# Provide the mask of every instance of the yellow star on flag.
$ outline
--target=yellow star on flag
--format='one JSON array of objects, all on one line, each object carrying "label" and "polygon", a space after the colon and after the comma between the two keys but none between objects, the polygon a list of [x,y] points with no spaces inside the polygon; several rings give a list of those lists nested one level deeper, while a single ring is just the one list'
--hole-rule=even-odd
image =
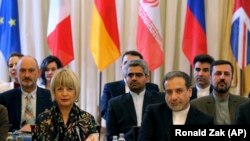
[{"label": "yellow star on flag", "polygon": [[3,24],[4,22],[4,18],[2,17],[0,17],[0,24]]},{"label": "yellow star on flag", "polygon": [[8,23],[9,23],[11,27],[15,25],[16,25],[16,20],[12,19],[10,19]]}]

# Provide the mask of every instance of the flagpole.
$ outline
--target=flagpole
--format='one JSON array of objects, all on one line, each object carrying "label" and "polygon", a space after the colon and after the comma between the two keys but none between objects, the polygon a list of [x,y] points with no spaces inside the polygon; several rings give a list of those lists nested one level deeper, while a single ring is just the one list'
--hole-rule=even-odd
[{"label": "flagpole", "polygon": [[151,75],[151,71],[149,71],[149,77],[150,75],[149,80],[149,82],[151,82],[152,76]]},{"label": "flagpole", "polygon": [[99,102],[98,111],[97,122],[98,122],[100,126],[99,129],[99,140],[101,140],[101,133],[102,123],[101,108],[101,96],[102,90],[101,92],[102,88],[102,73],[100,70],[99,75],[99,84],[98,89],[99,87],[99,93],[98,91],[99,95],[99,99],[98,104]]},{"label": "flagpole", "polygon": [[190,73],[189,71],[190,78],[194,79],[193,78],[193,69],[191,64],[190,66]]},{"label": "flagpole", "polygon": [[243,72],[241,68],[240,70],[240,86],[241,84],[240,89],[240,94],[242,97],[243,93],[243,81],[244,83],[243,76]]}]

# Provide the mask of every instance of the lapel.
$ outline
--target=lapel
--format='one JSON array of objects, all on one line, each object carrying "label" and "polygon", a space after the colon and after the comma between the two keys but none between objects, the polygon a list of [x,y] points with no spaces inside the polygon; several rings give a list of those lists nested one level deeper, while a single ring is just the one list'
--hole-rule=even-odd
[{"label": "lapel", "polygon": [[15,108],[14,107],[15,111],[16,115],[15,113],[16,117],[16,118],[19,124],[21,121],[21,117],[22,103],[21,105],[22,101],[21,103],[22,99],[22,93],[21,88],[17,88],[19,89],[16,89],[16,94],[14,98],[14,104],[13,104]]},{"label": "lapel", "polygon": [[192,90],[192,99],[197,98],[197,89],[195,85]]},{"label": "lapel", "polygon": [[[173,124],[172,111],[167,105],[165,102],[161,107],[162,107],[160,111],[159,112],[163,114],[159,116],[161,116],[160,119],[162,120],[162,124],[161,128],[162,127],[161,129],[167,129],[163,132],[167,133],[163,135],[170,140],[171,132],[170,134],[170,129]],[[162,111],[164,112],[161,112]]]},{"label": "lapel", "polygon": [[235,114],[238,106],[238,102],[239,104],[240,100],[235,99],[235,96],[233,94],[229,93],[229,104],[228,102],[229,106],[229,110],[230,118],[232,124],[235,124]]},{"label": "lapel", "polygon": [[206,106],[206,110],[208,111],[209,115],[215,115],[215,103],[212,95],[208,96],[208,97],[205,102]]},{"label": "lapel", "polygon": [[39,93],[41,93],[41,89],[38,87],[37,86],[36,99],[36,117],[39,115],[37,114],[43,112],[41,110],[42,108],[40,102],[46,103],[46,100],[42,100],[44,99],[42,94]]},{"label": "lapel", "polygon": [[128,115],[133,119],[134,123],[138,124],[137,123],[136,113],[132,97],[130,93],[127,93],[123,95],[123,99],[122,99],[123,101],[122,102],[126,111],[127,111]]},{"label": "lapel", "polygon": [[164,118],[161,118],[165,121],[163,121],[163,125],[167,127],[173,124],[172,111],[166,104],[167,103],[164,103],[163,112],[164,110],[162,117]]},{"label": "lapel", "polygon": [[185,124],[185,125],[188,124],[186,125],[191,124],[197,123],[196,122],[197,118],[196,114],[197,114],[194,110],[190,104],[190,108],[188,112],[187,117]]},{"label": "lapel", "polygon": [[153,101],[151,93],[146,90],[145,92],[143,104],[143,110],[142,108],[143,111],[142,116],[143,116],[146,108],[148,104],[152,103],[152,99]]}]

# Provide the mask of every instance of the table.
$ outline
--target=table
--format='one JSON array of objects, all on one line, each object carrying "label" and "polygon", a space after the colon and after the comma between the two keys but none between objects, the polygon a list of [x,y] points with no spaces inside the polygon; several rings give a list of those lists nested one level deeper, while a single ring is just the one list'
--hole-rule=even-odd
[{"label": "table", "polygon": [[[20,141],[28,141],[32,141],[32,137],[31,133],[19,133],[15,132],[13,133],[9,133],[9,135],[14,139],[12,140],[19,141],[19,140],[16,139],[20,139]],[[7,139],[6,141],[8,141]]]}]

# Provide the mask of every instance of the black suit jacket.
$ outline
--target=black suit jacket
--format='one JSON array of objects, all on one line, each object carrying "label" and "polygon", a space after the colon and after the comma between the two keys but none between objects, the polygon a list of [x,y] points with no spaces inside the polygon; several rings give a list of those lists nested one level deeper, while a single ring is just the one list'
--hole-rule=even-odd
[{"label": "black suit jacket", "polygon": [[[8,110],[9,124],[13,125],[11,126],[13,127],[9,130],[11,131],[20,129],[21,123],[21,110],[22,106],[21,104],[22,96],[21,98],[22,94],[21,88],[15,88],[17,89],[12,89],[1,94],[0,95],[0,104],[4,105],[7,109]],[[49,91],[49,90],[44,89],[39,87],[37,87],[36,100],[36,117],[42,112],[46,109],[52,107],[53,103],[51,99],[51,95]]]},{"label": "black suit jacket", "polygon": [[[109,100],[114,97],[118,96],[125,93],[125,84],[124,80],[119,80],[121,81],[109,82],[111,83],[106,83],[104,86],[103,92],[101,100],[101,114],[104,119],[106,119],[106,114]],[[158,85],[157,85],[153,83],[148,83],[147,82],[146,87],[147,90],[152,92],[153,91],[159,92],[159,88]]]},{"label": "black suit jacket", "polygon": [[[170,128],[173,124],[172,114],[172,110],[168,107],[166,103],[165,102],[163,103],[155,104],[148,106],[144,115],[141,127],[140,126],[138,141],[170,141]],[[213,118],[199,111],[191,106],[190,107],[185,124],[186,125],[202,124],[206,124],[213,125]]]},{"label": "black suit jacket", "polygon": [[[195,85],[192,89],[192,95],[190,99],[191,100],[197,98],[197,91],[198,91]],[[210,95],[212,93],[213,89],[213,88],[210,84],[210,90],[209,88]]]},{"label": "black suit jacket", "polygon": [[246,102],[240,105],[237,110],[236,113],[236,124],[250,124],[250,101]]},{"label": "black suit jacket", "polygon": [[[136,113],[132,97],[130,93],[126,93],[114,98],[110,100],[107,112],[106,125],[106,133],[108,141],[111,141],[113,135],[119,135],[119,133],[124,133],[126,141],[130,141],[133,140],[132,131],[132,127],[137,125],[137,120]],[[164,100],[164,95],[156,92],[152,92],[146,91],[144,96],[143,107],[143,113],[147,106],[150,104],[163,102]]]}]

